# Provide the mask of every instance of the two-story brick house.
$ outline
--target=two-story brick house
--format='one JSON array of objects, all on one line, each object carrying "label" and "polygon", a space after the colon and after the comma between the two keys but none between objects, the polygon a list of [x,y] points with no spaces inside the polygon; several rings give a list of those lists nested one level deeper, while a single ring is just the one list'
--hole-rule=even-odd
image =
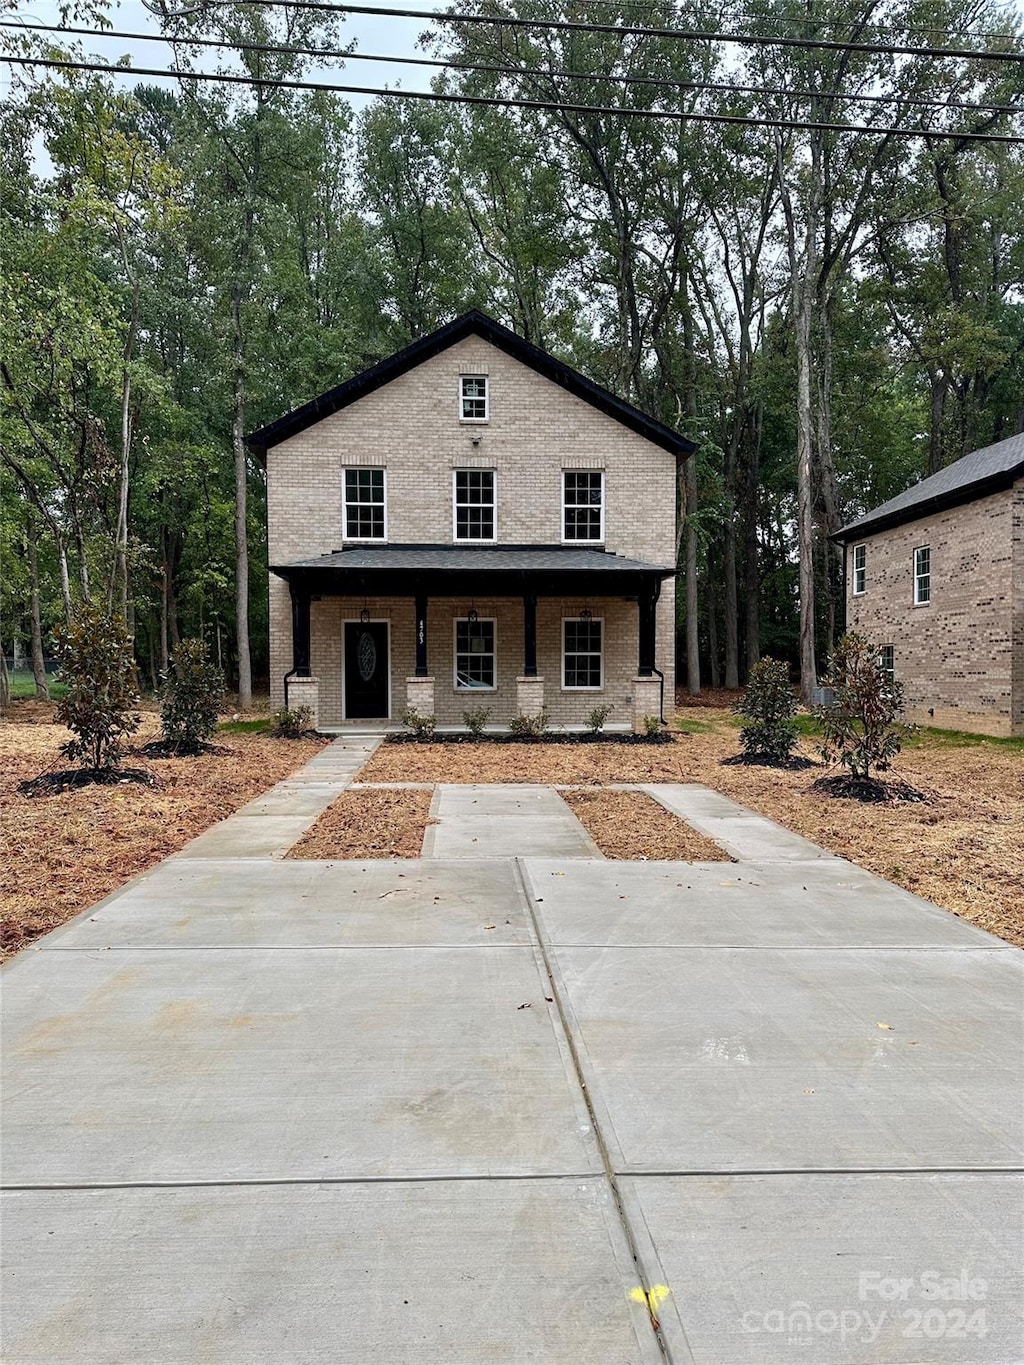
[{"label": "two-story brick house", "polygon": [[879,646],[888,667],[905,688],[909,717],[920,723],[1004,736],[1024,734],[1024,435],[1017,435],[968,455],[844,527],[837,537],[845,547],[847,624]]},{"label": "two-story brick house", "polygon": [[271,687],[273,704],[311,705],[321,729],[399,719],[408,705],[444,726],[462,726],[465,711],[486,709],[490,727],[546,709],[551,725],[582,726],[596,706],[609,707],[608,726],[638,727],[673,697],[677,461],[693,448],[687,440],[475,310],[248,437],[249,445],[267,471]]}]

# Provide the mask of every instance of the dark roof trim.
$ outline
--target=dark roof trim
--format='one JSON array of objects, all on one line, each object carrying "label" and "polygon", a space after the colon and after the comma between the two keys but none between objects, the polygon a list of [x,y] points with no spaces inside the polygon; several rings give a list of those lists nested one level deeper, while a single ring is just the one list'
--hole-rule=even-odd
[{"label": "dark roof trim", "polygon": [[258,458],[264,459],[267,450],[381,387],[471,335],[479,335],[499,349],[637,433],[678,457],[691,454],[696,448],[695,444],[668,426],[652,418],[476,309],[470,311],[384,360],[246,437],[246,443]]},{"label": "dark roof trim", "polygon": [[1011,487],[1024,474],[1024,467],[1014,470],[1005,470],[974,482],[922,500],[888,513],[868,514],[833,534],[829,539],[843,545],[857,543],[879,533],[979,499]]}]

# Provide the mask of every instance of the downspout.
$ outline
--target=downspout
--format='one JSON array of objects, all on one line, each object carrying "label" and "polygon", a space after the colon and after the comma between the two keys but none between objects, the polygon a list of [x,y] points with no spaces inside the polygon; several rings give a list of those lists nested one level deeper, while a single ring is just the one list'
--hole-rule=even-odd
[{"label": "downspout", "polygon": [[652,672],[658,676],[660,683],[659,710],[659,717],[661,724],[666,725],[667,723],[664,712],[665,676],[662,670],[652,664]]},{"label": "downspout", "polygon": [[285,711],[289,709],[289,681],[299,672],[298,668],[294,667],[283,676],[284,704]]}]

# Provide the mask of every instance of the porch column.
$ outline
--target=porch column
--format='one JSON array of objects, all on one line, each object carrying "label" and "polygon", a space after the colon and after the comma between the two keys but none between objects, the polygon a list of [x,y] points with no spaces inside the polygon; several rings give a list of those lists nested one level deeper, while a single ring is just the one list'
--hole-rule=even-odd
[{"label": "porch column", "polygon": [[633,681],[633,729],[638,733],[644,733],[651,718],[660,718],[660,681],[655,674],[656,644],[656,606],[660,591],[660,583],[641,591],[638,598],[638,672]]},{"label": "porch column", "polygon": [[523,638],[523,674],[517,677],[517,714],[536,718],[544,710],[544,679],[537,674],[537,634],[536,615],[537,599],[535,594],[523,594],[524,633]]},{"label": "porch column", "polygon": [[407,678],[406,702],[408,710],[422,717],[435,716],[434,678],[429,675],[428,662],[427,618],[428,600],[426,594],[418,593],[415,597],[415,667],[413,676]]},{"label": "porch column", "polygon": [[310,677],[310,645],[311,637],[310,614],[310,595],[309,591],[290,583],[292,619],[293,668],[297,676]]}]

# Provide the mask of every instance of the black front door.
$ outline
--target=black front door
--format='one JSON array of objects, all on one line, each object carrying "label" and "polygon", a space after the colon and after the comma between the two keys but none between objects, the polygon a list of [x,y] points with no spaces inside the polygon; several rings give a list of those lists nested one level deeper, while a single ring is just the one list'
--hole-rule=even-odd
[{"label": "black front door", "polygon": [[344,631],[345,718],[382,718],[388,717],[389,684],[388,629],[385,623],[345,622]]}]

